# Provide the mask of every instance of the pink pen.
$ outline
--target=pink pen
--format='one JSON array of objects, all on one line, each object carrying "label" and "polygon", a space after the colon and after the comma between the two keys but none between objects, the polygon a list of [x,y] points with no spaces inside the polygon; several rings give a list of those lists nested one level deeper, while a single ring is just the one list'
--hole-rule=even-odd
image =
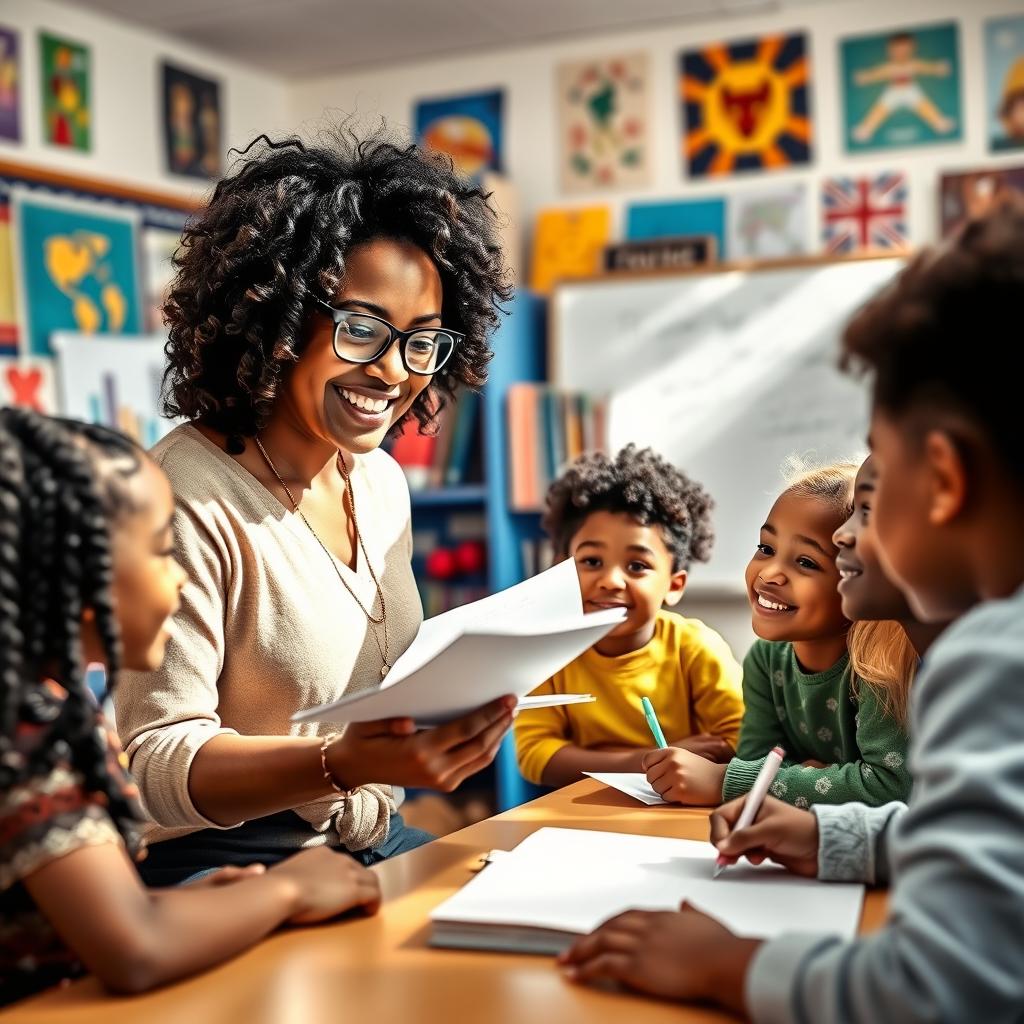
[{"label": "pink pen", "polygon": [[[748,795],[734,831],[747,827],[754,821],[782,763],[786,752],[780,747],[774,747],[766,757],[753,786]],[[726,866],[735,860],[719,853],[713,874],[716,878]]]}]

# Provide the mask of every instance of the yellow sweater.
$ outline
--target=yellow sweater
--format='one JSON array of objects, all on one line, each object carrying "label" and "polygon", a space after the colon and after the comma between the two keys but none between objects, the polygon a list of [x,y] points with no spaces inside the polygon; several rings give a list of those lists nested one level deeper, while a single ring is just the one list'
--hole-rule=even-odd
[{"label": "yellow sweater", "polygon": [[610,743],[641,748],[655,745],[642,710],[641,697],[650,698],[669,743],[702,732],[717,734],[736,746],[743,712],[742,670],[722,636],[702,622],[661,610],[658,615],[652,640],[639,650],[617,657],[606,657],[591,648],[534,691],[534,695],[592,693],[595,703],[535,709],[519,713],[515,723],[516,754],[522,775],[538,784],[549,760],[559,749],[571,744],[586,748]]}]

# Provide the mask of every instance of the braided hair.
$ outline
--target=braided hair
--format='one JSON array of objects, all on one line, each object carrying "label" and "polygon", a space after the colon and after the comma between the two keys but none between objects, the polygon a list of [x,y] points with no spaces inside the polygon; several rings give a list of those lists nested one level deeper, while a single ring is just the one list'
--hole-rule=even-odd
[{"label": "braided hair", "polygon": [[[63,762],[81,775],[85,790],[98,796],[132,850],[136,848],[133,822],[137,816],[130,789],[126,792],[111,776],[107,735],[84,677],[81,620],[85,608],[93,611],[111,686],[120,664],[119,632],[112,602],[113,567],[110,523],[129,510],[128,478],[141,467],[142,451],[122,435],[104,428],[42,416],[24,409],[0,409],[0,788],[6,789],[33,775],[46,774]],[[48,739],[23,755],[13,741],[20,723],[47,733]],[[53,701],[50,680],[66,691],[63,701]]]}]

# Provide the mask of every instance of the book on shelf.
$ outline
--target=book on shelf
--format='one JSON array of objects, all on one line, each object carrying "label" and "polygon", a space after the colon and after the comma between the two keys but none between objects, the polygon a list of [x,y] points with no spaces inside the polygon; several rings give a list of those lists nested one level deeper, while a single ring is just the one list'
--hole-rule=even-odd
[{"label": "book on shelf", "polygon": [[407,422],[403,428],[390,442],[390,453],[404,470],[411,491],[421,491],[462,485],[472,480],[479,456],[479,395],[474,392],[462,392],[453,399],[449,399],[437,415],[437,423],[432,433],[422,434],[415,418]]},{"label": "book on shelf", "polygon": [[507,400],[509,487],[509,504],[512,511],[535,511],[542,507],[548,487],[567,466],[585,452],[607,452],[607,396],[568,391],[544,384],[521,382],[510,385]]}]

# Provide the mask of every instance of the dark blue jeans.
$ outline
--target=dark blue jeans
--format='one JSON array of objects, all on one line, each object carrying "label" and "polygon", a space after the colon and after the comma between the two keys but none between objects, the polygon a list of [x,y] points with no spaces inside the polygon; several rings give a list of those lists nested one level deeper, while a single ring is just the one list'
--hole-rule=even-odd
[{"label": "dark blue jeans", "polygon": [[[172,886],[193,880],[226,865],[242,866],[256,862],[271,866],[298,852],[294,845],[284,843],[285,837],[292,838],[299,828],[313,833],[311,826],[292,811],[283,812],[250,821],[234,829],[205,829],[182,837],[150,845],[147,857],[137,866],[142,877],[148,886]],[[406,826],[400,814],[391,816],[388,837],[380,846],[356,852],[338,848],[339,854],[351,856],[367,867],[431,842],[434,837],[425,831]]]}]

